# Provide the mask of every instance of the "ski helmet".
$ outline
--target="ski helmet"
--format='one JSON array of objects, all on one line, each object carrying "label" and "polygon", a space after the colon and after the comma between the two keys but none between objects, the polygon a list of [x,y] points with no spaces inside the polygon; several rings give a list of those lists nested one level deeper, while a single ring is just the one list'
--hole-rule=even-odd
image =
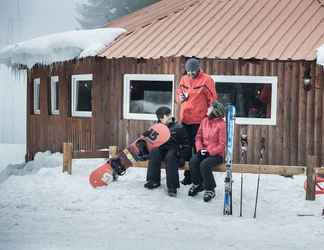
[{"label": "ski helmet", "polygon": [[225,109],[224,105],[221,103],[217,101],[215,101],[212,103],[213,111],[212,109],[212,113],[216,118],[220,117],[224,117],[226,112]]}]

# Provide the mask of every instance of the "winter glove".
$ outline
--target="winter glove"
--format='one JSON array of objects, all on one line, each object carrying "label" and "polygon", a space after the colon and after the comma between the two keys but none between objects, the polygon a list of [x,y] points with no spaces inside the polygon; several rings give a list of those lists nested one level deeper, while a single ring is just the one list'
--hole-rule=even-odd
[{"label": "winter glove", "polygon": [[199,150],[197,153],[197,156],[200,161],[201,161],[208,157],[209,156],[209,152],[205,149],[201,149],[203,150]]}]

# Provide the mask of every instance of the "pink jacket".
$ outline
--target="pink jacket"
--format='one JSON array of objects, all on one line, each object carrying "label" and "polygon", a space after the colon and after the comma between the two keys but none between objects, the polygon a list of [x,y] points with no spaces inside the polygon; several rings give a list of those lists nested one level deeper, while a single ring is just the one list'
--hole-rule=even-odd
[{"label": "pink jacket", "polygon": [[219,155],[220,156],[224,156],[225,151],[226,139],[226,124],[223,118],[218,118],[208,119],[208,117],[207,117],[202,120],[196,136],[196,140],[195,144],[196,146],[196,150],[198,151],[202,149],[207,149],[207,150],[211,156]]}]

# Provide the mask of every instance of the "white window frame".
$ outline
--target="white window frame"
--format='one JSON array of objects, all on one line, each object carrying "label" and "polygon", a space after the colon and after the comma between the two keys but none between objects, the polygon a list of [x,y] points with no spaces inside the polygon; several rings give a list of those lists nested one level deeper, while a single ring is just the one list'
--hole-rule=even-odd
[{"label": "white window frame", "polygon": [[174,88],[175,76],[172,74],[125,74],[124,77],[123,103],[123,118],[125,119],[140,120],[149,120],[153,121],[157,119],[155,114],[130,113],[130,83],[132,80],[143,81],[152,81],[150,82],[159,81],[167,81],[172,82],[172,94],[171,107],[172,117],[174,114]]},{"label": "white window frame", "polygon": [[216,88],[218,82],[223,83],[229,82],[230,83],[256,83],[271,84],[271,114],[270,118],[250,118],[246,117],[246,118],[237,117],[234,121],[238,124],[245,125],[276,125],[277,119],[276,120],[277,108],[277,86],[278,76],[260,76],[238,75],[213,75],[212,77],[216,83]]},{"label": "white window frame", "polygon": [[56,91],[56,87],[55,84],[59,84],[59,77],[57,76],[52,76],[51,79],[51,114],[54,115],[58,115],[60,114],[59,109],[56,109],[55,105],[57,101]]},{"label": "white window frame", "polygon": [[[34,95],[33,100],[33,113],[36,114],[40,114],[40,78],[35,78],[33,81],[33,91]],[[39,109],[37,106],[36,101],[36,99],[39,105]],[[35,86],[38,86],[39,91],[37,94],[37,87]]]},{"label": "white window frame", "polygon": [[[93,74],[80,74],[76,75],[72,75],[71,80],[72,84],[71,93],[71,110],[72,116],[79,117],[91,117],[92,115],[92,111],[78,111],[76,110],[77,106],[77,98],[76,94],[77,82],[80,81],[93,81]],[[93,88],[93,85],[92,86]],[[93,89],[92,90],[93,92]]]}]

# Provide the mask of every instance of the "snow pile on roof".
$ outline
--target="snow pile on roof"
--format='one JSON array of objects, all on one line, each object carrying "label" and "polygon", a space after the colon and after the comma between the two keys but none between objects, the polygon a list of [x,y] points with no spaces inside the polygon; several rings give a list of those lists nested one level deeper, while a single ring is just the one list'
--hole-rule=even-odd
[{"label": "snow pile on roof", "polygon": [[71,31],[44,36],[7,46],[0,50],[0,63],[3,63],[12,66],[19,64],[25,65],[30,68],[37,63],[48,64],[72,59],[78,57],[96,56],[107,46],[112,42],[121,34],[127,30],[120,28],[103,28],[101,29]]},{"label": "snow pile on roof", "polygon": [[323,66],[324,66],[324,43],[322,46],[317,49],[317,64],[319,64]]}]

